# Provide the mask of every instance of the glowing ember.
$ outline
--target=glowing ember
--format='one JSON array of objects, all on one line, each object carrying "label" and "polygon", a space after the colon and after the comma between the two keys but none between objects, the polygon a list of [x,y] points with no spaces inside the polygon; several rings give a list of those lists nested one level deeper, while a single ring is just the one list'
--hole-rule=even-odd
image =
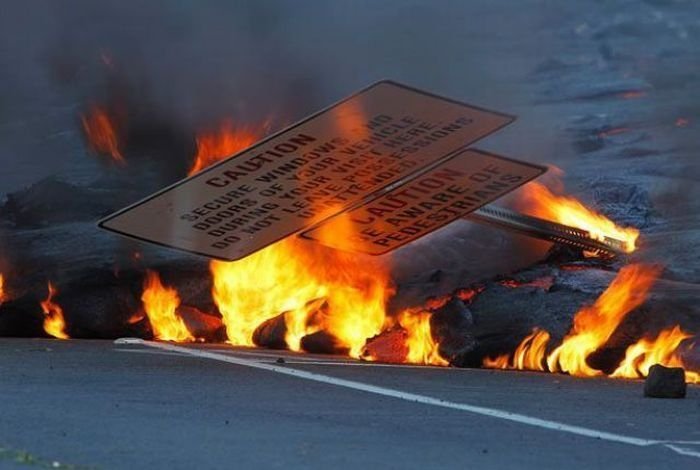
[{"label": "glowing ember", "polygon": [[[214,283],[213,295],[226,326],[229,342],[238,345],[253,345],[252,336],[256,326],[284,311],[287,330],[286,343],[290,349],[298,350],[302,336],[324,329],[350,350],[350,356],[359,357],[366,340],[380,332],[385,320],[385,301],[391,291],[386,270],[379,264],[360,259],[356,256],[332,250],[295,238],[287,238],[239,261],[231,262],[212,261],[211,268]],[[314,315],[316,299],[324,299],[327,305],[324,315]]]},{"label": "glowing ember", "polygon": [[5,291],[4,284],[4,277],[2,273],[0,273],[0,304],[2,304],[6,299],[7,295]]},{"label": "glowing ember", "polygon": [[48,284],[48,297],[40,303],[45,316],[43,324],[43,327],[46,333],[58,339],[69,339],[69,337],[65,331],[65,322],[62,308],[58,304],[54,302],[53,298],[57,292],[50,281]]},{"label": "glowing ember", "polygon": [[631,90],[629,91],[620,93],[618,96],[625,100],[637,99],[645,97],[647,93],[645,91],[639,90]]},{"label": "glowing ember", "polygon": [[617,369],[613,372],[612,377],[638,378],[647,376],[650,368],[655,364],[661,364],[668,367],[684,367],[686,371],[686,382],[695,383],[700,383],[700,372],[688,371],[681,358],[676,352],[681,343],[686,339],[691,338],[690,334],[683,332],[679,326],[674,327],[663,331],[654,339],[643,338],[627,348],[624,359]]},{"label": "glowing ember", "polygon": [[166,341],[176,341],[181,342],[194,341],[194,338],[188,330],[182,318],[178,316],[177,309],[180,304],[180,299],[176,290],[172,288],[163,286],[159,276],[156,272],[148,271],[146,277],[144,284],[144,290],[141,297],[144,309],[151,325],[154,336],[158,339]]},{"label": "glowing ember", "polygon": [[125,165],[126,161],[120,151],[118,138],[117,127],[113,119],[107,111],[99,106],[93,105],[87,112],[81,116],[82,126],[90,148],[94,152],[101,155],[105,155],[110,157],[112,162],[121,165]]},{"label": "glowing ember", "polygon": [[257,141],[267,133],[269,122],[257,127],[235,127],[231,121],[225,121],[217,131],[199,134],[196,139],[197,149],[193,164],[188,172],[188,176],[194,174],[218,161],[231,156],[247,148]]},{"label": "glowing ember", "polygon": [[627,252],[633,252],[636,248],[636,241],[640,232],[634,228],[622,228],[606,217],[591,210],[573,197],[555,195],[545,186],[535,182],[531,182],[523,187],[521,192],[522,200],[522,210],[531,215],[587,231],[594,239],[605,241],[607,237],[623,241]]},{"label": "glowing ember", "polygon": [[690,123],[689,119],[681,117],[680,117],[676,119],[675,124],[676,127],[682,127],[680,128],[687,127]]},{"label": "glowing ember", "polygon": [[439,355],[438,346],[431,334],[430,321],[431,314],[428,312],[422,312],[412,313],[407,311],[400,314],[398,321],[402,328],[408,333],[405,341],[408,351],[405,362],[420,364],[428,364],[440,366],[447,366],[448,362]]}]

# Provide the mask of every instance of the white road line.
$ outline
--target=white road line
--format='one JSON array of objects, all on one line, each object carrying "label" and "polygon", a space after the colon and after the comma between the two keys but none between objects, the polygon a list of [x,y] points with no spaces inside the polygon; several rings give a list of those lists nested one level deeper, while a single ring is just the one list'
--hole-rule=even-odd
[{"label": "white road line", "polygon": [[130,344],[141,344],[153,348],[186,354],[195,357],[214,360],[242,366],[264,370],[294,377],[384,396],[400,399],[416,403],[463,411],[554,431],[641,447],[658,446],[663,446],[681,455],[700,458],[700,452],[680,445],[700,445],[700,441],[676,441],[647,439],[629,436],[562,423],[492,408],[453,402],[436,398],[350,380],[343,379],[267,363],[257,362],[227,354],[214,353],[204,350],[187,348],[167,343],[163,343],[141,340],[135,341]]}]

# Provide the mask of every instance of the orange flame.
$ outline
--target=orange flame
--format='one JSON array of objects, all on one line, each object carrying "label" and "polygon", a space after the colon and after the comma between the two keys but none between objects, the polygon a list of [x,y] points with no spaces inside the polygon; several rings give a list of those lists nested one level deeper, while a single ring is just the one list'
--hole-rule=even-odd
[{"label": "orange flame", "polygon": [[58,339],[69,339],[69,337],[65,331],[65,321],[63,311],[59,305],[52,300],[57,291],[50,281],[48,284],[48,297],[40,303],[45,316],[43,324],[43,327],[46,333]]},{"label": "orange flame", "polygon": [[523,340],[516,349],[511,358],[510,354],[505,354],[493,359],[486,358],[483,363],[484,367],[490,368],[505,369],[532,370],[545,371],[544,361],[547,345],[550,339],[549,332],[542,330],[534,329],[532,333]]},{"label": "orange flame", "polygon": [[120,151],[118,138],[117,127],[113,119],[106,110],[94,104],[87,112],[81,116],[81,120],[83,129],[90,148],[95,153],[111,157],[112,161],[119,165],[125,165],[126,161]]},{"label": "orange flame", "polygon": [[627,314],[644,303],[648,293],[661,271],[660,266],[637,264],[624,267],[613,281],[593,305],[584,307],[575,315],[573,327],[560,346],[555,349],[547,358],[547,363],[550,371],[561,371],[580,376],[596,376],[602,373],[592,368],[585,362],[588,356],[607,342],[614,331]]},{"label": "orange flame", "polygon": [[555,195],[545,186],[535,182],[531,182],[523,187],[522,194],[522,205],[523,211],[531,215],[587,231],[595,239],[603,241],[608,237],[624,242],[625,250],[629,253],[635,251],[639,230],[630,227],[626,228],[618,226],[608,218],[589,209],[578,200],[572,197]]},{"label": "orange flame", "polygon": [[230,120],[225,120],[217,131],[202,133],[196,137],[197,150],[192,167],[188,170],[188,175],[192,175],[196,173],[218,161],[231,156],[247,148],[256,142],[267,133],[269,122],[257,127],[235,127]]},{"label": "orange flame", "polygon": [[440,356],[438,349],[439,344],[434,339],[431,333],[430,320],[431,314],[425,311],[419,312],[414,312],[404,311],[399,315],[398,322],[408,335],[405,340],[408,351],[405,362],[420,364],[427,364],[439,366],[446,366],[450,363]]},{"label": "orange flame", "polygon": [[[546,348],[550,339],[549,333],[543,330],[536,330],[524,339],[512,355],[507,354],[493,358],[486,358],[483,362],[484,367],[505,369],[546,370],[553,372],[567,372],[572,375],[583,376],[602,375],[601,371],[591,368],[585,361],[595,351],[604,345],[629,312],[642,305],[661,270],[661,266],[636,264],[623,268],[614,280],[593,305],[582,308],[574,317],[574,325],[559,347],[546,356]],[[644,338],[627,348],[625,357],[610,377],[638,378],[646,376],[651,366],[657,363],[671,367],[686,367],[677,351],[682,341],[691,337],[677,326],[661,332],[655,339]],[[700,371],[686,370],[686,381],[700,384]]]},{"label": "orange flame", "polygon": [[7,295],[5,291],[4,284],[4,277],[2,273],[0,273],[0,304],[2,304],[6,299]]},{"label": "orange flame", "polygon": [[183,320],[177,313],[177,309],[180,304],[180,299],[176,290],[163,285],[158,274],[153,271],[148,271],[146,277],[144,284],[144,290],[141,297],[142,302],[155,336],[159,340],[170,341],[185,342],[194,341],[195,339],[188,330]]},{"label": "orange flame", "polygon": [[[391,291],[386,270],[380,264],[361,260],[357,256],[328,249],[297,238],[287,238],[239,261],[231,262],[212,261],[211,268],[213,279],[213,295],[226,327],[229,341],[233,344],[253,346],[252,336],[256,327],[266,320],[284,312],[287,330],[286,343],[291,350],[299,350],[302,336],[324,329],[350,350],[350,356],[359,357],[366,340],[380,332],[385,320],[385,301]],[[318,298],[327,302],[327,313],[311,317],[319,303]]]},{"label": "orange flame", "polygon": [[[638,378],[647,376],[652,365],[659,364],[669,367],[682,367],[687,369],[682,359],[676,352],[681,343],[686,339],[693,336],[682,331],[679,325],[671,328],[661,331],[657,337],[653,339],[643,338],[627,348],[624,359],[617,369],[613,372],[612,377]],[[700,383],[700,372],[686,370],[686,382],[693,383]]]}]

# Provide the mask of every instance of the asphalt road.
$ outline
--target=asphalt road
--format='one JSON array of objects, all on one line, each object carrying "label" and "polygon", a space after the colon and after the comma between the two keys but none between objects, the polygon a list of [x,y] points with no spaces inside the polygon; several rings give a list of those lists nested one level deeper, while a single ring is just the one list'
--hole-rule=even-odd
[{"label": "asphalt road", "polygon": [[[53,462],[91,468],[509,468],[651,468],[697,468],[700,463],[700,387],[690,387],[686,400],[642,399],[642,382],[587,379],[529,373],[374,365],[333,358],[272,351],[233,349],[220,346],[186,346],[185,353],[162,350],[149,345],[117,344],[107,341],[67,341],[4,339],[0,343],[0,468],[24,468],[15,461],[25,459],[30,467],[52,466]],[[302,371],[303,377],[289,376],[290,370]]]}]

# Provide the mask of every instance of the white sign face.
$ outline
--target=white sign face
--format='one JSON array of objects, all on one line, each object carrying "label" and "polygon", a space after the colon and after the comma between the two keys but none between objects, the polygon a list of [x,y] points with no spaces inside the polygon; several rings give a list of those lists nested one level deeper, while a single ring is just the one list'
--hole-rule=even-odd
[{"label": "white sign face", "polygon": [[430,233],[450,223],[506,194],[545,172],[547,168],[502,157],[477,150],[471,149],[461,152],[430,170],[394,188],[382,195],[364,204],[329,218],[301,235],[337,249],[374,255],[381,255]]},{"label": "white sign face", "polygon": [[305,229],[363,200],[372,194],[448,157],[458,150],[512,122],[513,117],[439,97],[392,82],[382,81],[260,142],[232,157],[216,164],[102,220],[100,227],[144,241],[224,260],[240,259],[290,235]]}]

